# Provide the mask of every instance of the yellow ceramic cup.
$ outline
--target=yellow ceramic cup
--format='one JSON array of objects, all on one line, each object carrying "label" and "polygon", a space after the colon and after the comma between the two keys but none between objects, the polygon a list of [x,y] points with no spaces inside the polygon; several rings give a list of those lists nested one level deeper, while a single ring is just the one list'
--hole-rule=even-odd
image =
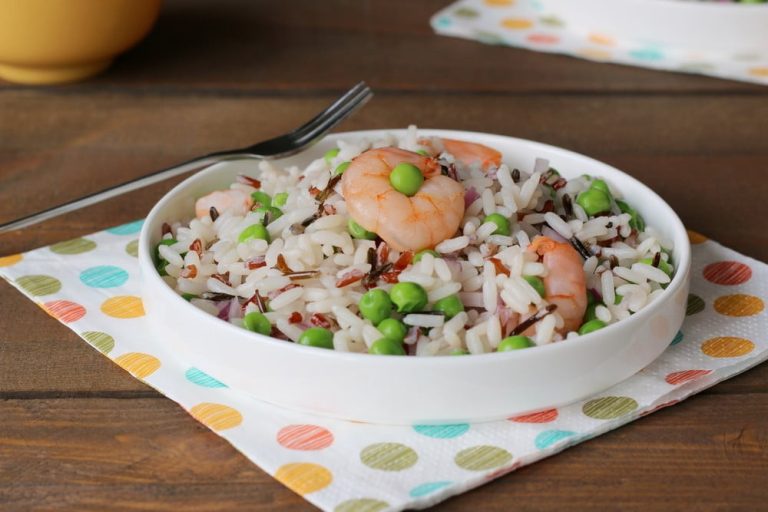
[{"label": "yellow ceramic cup", "polygon": [[0,78],[14,82],[30,84],[50,84],[77,81],[98,73],[109,66],[114,57],[134,45],[147,34],[157,17],[161,0],[0,0]]}]

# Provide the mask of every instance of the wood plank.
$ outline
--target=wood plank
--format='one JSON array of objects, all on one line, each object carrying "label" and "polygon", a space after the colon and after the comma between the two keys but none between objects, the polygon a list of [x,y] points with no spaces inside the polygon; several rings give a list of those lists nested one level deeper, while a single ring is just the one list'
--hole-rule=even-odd
[{"label": "wood plank", "polygon": [[[105,74],[87,82],[49,90],[97,92],[106,88],[141,93],[145,90],[176,92],[193,90],[243,94],[340,90],[363,78],[380,90],[538,93],[599,91],[609,93],[633,91],[717,92],[760,93],[761,86],[684,74],[660,72],[647,69],[589,62],[563,56],[539,53],[435,35],[429,25],[429,18],[453,0],[328,1],[319,3],[314,0],[266,1],[218,0],[214,10],[206,0],[168,0],[156,28],[142,44],[123,57]],[[4,85],[6,89],[20,86]]]},{"label": "wood plank", "polygon": [[[188,417],[182,409],[169,401],[104,399],[70,400],[7,400],[0,403],[0,500],[13,510],[36,508],[164,510],[227,510],[239,507],[251,510],[296,510],[308,507],[297,497],[254,466],[222,440]],[[667,510],[712,509],[760,509],[768,499],[768,487],[760,485],[768,459],[768,424],[761,419],[768,415],[767,396],[744,395],[731,397],[701,396],[659,412],[446,502],[439,510],[508,510],[512,503],[519,510],[646,510],[650,507]]]}]

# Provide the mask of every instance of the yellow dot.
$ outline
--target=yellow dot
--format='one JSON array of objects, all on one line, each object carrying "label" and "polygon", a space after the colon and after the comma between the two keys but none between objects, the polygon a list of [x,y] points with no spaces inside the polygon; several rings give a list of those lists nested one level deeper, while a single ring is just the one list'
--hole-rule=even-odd
[{"label": "yellow dot", "polygon": [[768,67],[754,67],[749,70],[750,75],[763,78],[764,77],[768,77]]},{"label": "yellow dot", "polygon": [[589,34],[589,41],[595,44],[606,46],[615,46],[615,40],[611,37],[601,34],[597,33]]},{"label": "yellow dot", "polygon": [[508,6],[514,5],[515,1],[513,0],[484,0],[484,3],[489,6],[495,7],[499,7]]},{"label": "yellow dot", "polygon": [[701,234],[695,231],[691,230],[687,230],[687,232],[690,243],[694,245],[699,244],[706,242],[708,238]]},{"label": "yellow dot", "polygon": [[578,52],[581,56],[588,59],[605,61],[603,60],[610,60],[612,55],[610,51],[605,50],[601,49],[589,48],[584,48]]},{"label": "yellow dot", "polygon": [[148,354],[137,352],[132,352],[118,356],[114,360],[117,364],[138,378],[143,379],[155,372],[161,365],[160,360],[153,356]]},{"label": "yellow dot", "polygon": [[105,314],[111,317],[125,319],[139,317],[145,314],[142,301],[140,297],[132,296],[116,296],[108,299],[101,304],[101,311]]},{"label": "yellow dot", "polygon": [[15,254],[7,256],[0,257],[0,267],[4,267],[13,265],[17,263],[23,259],[22,254]]},{"label": "yellow dot", "polygon": [[718,313],[729,316],[739,317],[756,315],[764,310],[764,302],[759,298],[754,296],[742,294],[736,294],[718,297],[715,301],[714,308]]},{"label": "yellow dot", "polygon": [[504,18],[501,23],[502,26],[508,29],[517,30],[521,30],[530,28],[533,26],[533,22],[531,20],[523,18]]},{"label": "yellow dot", "polygon": [[715,337],[706,341],[700,346],[703,353],[711,357],[718,358],[739,357],[748,354],[753,350],[755,346],[753,342],[744,338],[734,337]]},{"label": "yellow dot", "polygon": [[274,476],[277,480],[295,492],[302,496],[322,489],[331,484],[333,477],[330,471],[321,465],[310,463],[290,463],[282,466],[277,470]]},{"label": "yellow dot", "polygon": [[243,420],[241,413],[234,408],[220,404],[204,402],[194,406],[189,410],[190,414],[196,419],[208,427],[215,431],[219,431],[235,427],[241,424]]}]

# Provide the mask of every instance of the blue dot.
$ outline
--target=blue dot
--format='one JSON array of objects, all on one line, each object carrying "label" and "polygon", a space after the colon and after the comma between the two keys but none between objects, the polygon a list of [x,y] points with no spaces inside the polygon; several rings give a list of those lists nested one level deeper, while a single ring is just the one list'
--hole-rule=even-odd
[{"label": "blue dot", "polygon": [[428,482],[420,485],[414,488],[410,492],[410,496],[416,498],[424,496],[432,493],[438,490],[447,487],[453,483],[449,481],[437,481],[435,482]]},{"label": "blue dot", "polygon": [[141,229],[144,222],[144,220],[142,219],[133,222],[110,228],[106,230],[107,232],[118,235],[126,235],[138,233]]},{"label": "blue dot", "polygon": [[199,369],[193,367],[186,370],[185,377],[191,382],[200,386],[212,388],[220,388],[227,387],[225,384],[216,379]]},{"label": "blue dot", "polygon": [[109,288],[121,286],[128,280],[129,276],[128,272],[121,268],[113,266],[95,266],[87,269],[81,272],[80,279],[85,285],[96,288]]},{"label": "blue dot", "polygon": [[663,53],[657,49],[653,48],[646,48],[634,50],[629,52],[629,55],[636,59],[640,60],[649,61],[656,61],[661,60],[665,57]]},{"label": "blue dot", "polygon": [[461,436],[467,432],[470,428],[469,424],[464,423],[460,424],[430,425],[414,425],[413,429],[418,433],[429,437],[443,439],[449,439]]},{"label": "blue dot", "polygon": [[549,430],[540,433],[536,437],[534,443],[538,449],[545,449],[562,440],[575,435],[575,432],[560,430]]},{"label": "blue dot", "polygon": [[677,333],[670,344],[670,346],[672,346],[676,345],[682,341],[683,339],[683,333],[682,331],[678,331]]},{"label": "blue dot", "polygon": [[436,27],[440,28],[444,28],[449,26],[452,25],[452,19],[448,17],[444,16],[435,20],[435,23]]}]

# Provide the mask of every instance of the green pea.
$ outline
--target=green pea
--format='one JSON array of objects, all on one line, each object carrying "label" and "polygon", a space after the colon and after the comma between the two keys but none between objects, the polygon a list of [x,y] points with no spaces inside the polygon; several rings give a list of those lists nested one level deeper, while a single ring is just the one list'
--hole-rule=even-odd
[{"label": "green pea", "polygon": [[497,350],[498,352],[502,352],[515,350],[533,347],[534,343],[532,339],[526,336],[521,335],[517,335],[504,338],[499,344]]},{"label": "green pea", "polygon": [[398,191],[410,197],[417,193],[424,181],[424,177],[420,169],[414,165],[409,163],[404,162],[396,165],[390,173],[389,180],[392,186]]},{"label": "green pea", "polygon": [[330,330],[320,327],[312,327],[305,330],[299,337],[298,343],[307,346],[330,349],[333,349],[333,335]]},{"label": "green pea", "polygon": [[540,277],[534,276],[523,276],[523,279],[531,285],[542,298],[546,295],[545,288],[543,281]]},{"label": "green pea", "polygon": [[401,313],[410,313],[416,311],[420,311],[424,309],[428,301],[427,292],[418,284],[410,282],[402,282],[394,285],[390,291],[390,298],[397,308],[397,311]]},{"label": "green pea", "polygon": [[594,302],[591,304],[589,304],[586,310],[584,317],[584,322],[588,322],[597,318],[596,315],[596,311],[595,313],[596,307],[601,304],[595,303]]},{"label": "green pea", "polygon": [[169,246],[178,243],[176,239],[171,238],[169,239],[162,239],[157,245],[155,249],[155,260],[157,261],[156,268],[158,272],[162,276],[167,276],[166,268],[168,264],[168,261],[161,257],[159,253],[159,246],[164,245]]},{"label": "green pea", "polygon": [[415,151],[418,154],[426,157],[430,157],[431,156],[429,152],[423,149],[419,149]]},{"label": "green pea", "polygon": [[595,179],[590,183],[590,188],[592,188],[600,190],[604,192],[610,196],[610,190],[607,184],[604,180],[600,179]]},{"label": "green pea", "polygon": [[469,353],[467,350],[459,348],[457,348],[450,352],[450,355],[454,356],[457,355],[468,355]]},{"label": "green pea", "polygon": [[189,302],[190,301],[195,298],[197,298],[197,295],[189,293],[184,293],[181,295],[183,299]]},{"label": "green pea", "polygon": [[451,295],[441,299],[434,303],[433,308],[434,311],[438,311],[443,313],[447,319],[451,319],[465,309],[463,304],[457,295]]},{"label": "green pea", "polygon": [[630,227],[635,229],[639,231],[644,231],[646,226],[643,218],[637,211],[622,200],[616,199],[616,203],[622,213],[628,213],[631,217],[629,223]]},{"label": "green pea", "polygon": [[386,318],[377,325],[377,329],[387,338],[402,342],[407,334],[408,328],[401,321],[394,318]]},{"label": "green pea", "polygon": [[253,201],[254,205],[257,205],[261,207],[268,207],[272,206],[272,199],[269,195],[264,192],[260,191],[256,191],[251,193],[251,197]]},{"label": "green pea", "polygon": [[588,321],[581,326],[578,331],[579,335],[584,335],[600,329],[606,326],[605,322],[598,319],[594,319]]},{"label": "green pea", "polygon": [[[260,223],[266,225],[270,223],[280,217],[283,213],[279,208],[273,207],[259,207],[253,211],[258,215],[258,219]],[[269,222],[265,222],[266,219]]]},{"label": "green pea", "polygon": [[386,291],[377,288],[370,290],[363,295],[359,303],[359,309],[364,318],[368,319],[375,325],[390,317],[392,310],[392,302]]},{"label": "green pea", "polygon": [[351,164],[351,162],[350,161],[347,161],[343,162],[337,166],[334,172],[335,175],[340,175],[344,173]]},{"label": "green pea", "polygon": [[615,294],[614,303],[614,305],[619,305],[621,302],[623,298],[623,296],[619,294]]},{"label": "green pea", "polygon": [[265,335],[270,335],[272,326],[266,316],[259,312],[254,311],[247,314],[243,317],[243,325],[247,330]]},{"label": "green pea", "polygon": [[254,224],[244,229],[238,236],[238,242],[243,243],[255,239],[261,239],[270,242],[270,238],[269,234],[267,230],[263,224]]},{"label": "green pea", "polygon": [[370,354],[381,355],[406,355],[403,344],[399,341],[385,337],[375,341],[370,347],[369,352]]},{"label": "green pea", "polygon": [[351,217],[348,221],[348,230],[352,237],[358,239],[374,240],[377,234],[366,230],[361,226],[355,222]]},{"label": "green pea", "polygon": [[418,252],[414,255],[412,262],[414,263],[418,263],[422,258],[425,254],[431,254],[433,257],[438,258],[442,258],[442,255],[436,251],[430,249],[426,249]]},{"label": "green pea", "polygon": [[339,154],[340,150],[339,148],[334,148],[332,149],[327,151],[324,155],[324,159],[326,163],[330,164],[333,159]]},{"label": "green pea", "polygon": [[272,205],[276,207],[282,207],[286,204],[288,197],[288,193],[284,192],[282,192],[274,195],[272,202]]},{"label": "green pea", "polygon": [[508,219],[502,215],[497,213],[494,213],[487,216],[483,219],[483,223],[490,222],[494,223],[498,227],[491,233],[494,234],[509,236],[510,234],[510,224]]},{"label": "green pea", "polygon": [[[669,276],[673,275],[672,274],[672,268],[668,262],[661,259],[659,261],[658,268],[660,269]],[[645,258],[639,261],[646,264],[651,265],[653,264],[653,258]]]},{"label": "green pea", "polygon": [[588,305],[594,304],[596,301],[595,295],[594,294],[591,290],[587,290],[586,295]]},{"label": "green pea", "polygon": [[576,201],[585,211],[590,216],[594,216],[598,214],[610,211],[611,205],[610,196],[603,191],[596,188],[591,188],[578,195]]}]

